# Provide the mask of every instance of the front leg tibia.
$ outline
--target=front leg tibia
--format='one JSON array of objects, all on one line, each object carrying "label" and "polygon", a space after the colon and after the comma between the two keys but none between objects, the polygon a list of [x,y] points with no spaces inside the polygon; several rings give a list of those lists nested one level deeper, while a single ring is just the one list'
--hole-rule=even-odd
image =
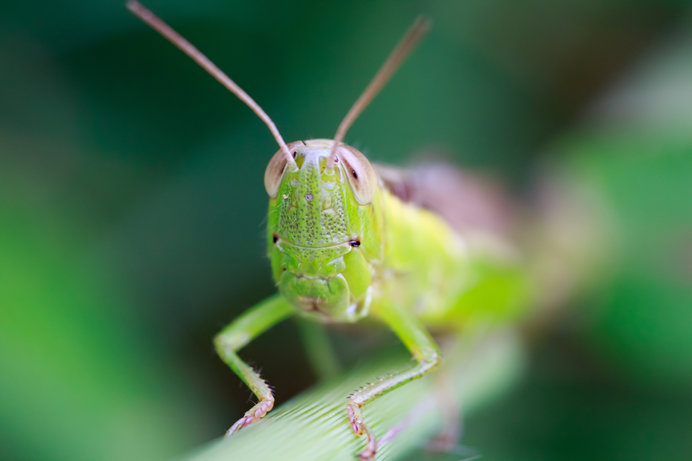
[{"label": "front leg tibia", "polygon": [[423,325],[409,312],[397,309],[394,305],[380,305],[376,311],[380,318],[390,327],[406,346],[418,363],[410,369],[377,380],[360,388],[348,397],[347,408],[351,428],[355,434],[359,436],[363,435],[367,437],[366,447],[359,455],[363,460],[374,459],[378,446],[375,436],[363,419],[361,408],[375,398],[426,374],[438,366],[441,360],[439,351],[433,340]]},{"label": "front leg tibia", "polygon": [[[423,376],[436,367],[440,362],[440,357],[438,353],[433,353],[424,360],[420,362],[412,368],[403,372],[381,378],[374,382],[364,386],[357,390],[348,397],[347,410],[351,427],[354,433],[359,436],[366,435],[368,439],[366,451],[372,451],[373,456],[377,446],[375,438],[371,431],[365,422],[362,415],[361,409],[365,404],[386,393],[415,379]],[[364,453],[360,455],[363,457]]]},{"label": "front leg tibia", "polygon": [[225,339],[223,334],[220,334],[215,341],[218,353],[222,358],[246,384],[260,401],[249,410],[226,431],[226,437],[260,419],[269,411],[273,408],[274,402],[273,392],[267,383],[262,379],[258,373],[242,361],[232,349],[225,345]]},{"label": "front leg tibia", "polygon": [[277,295],[264,301],[245,312],[217,335],[214,342],[218,354],[223,360],[243,381],[260,401],[227,430],[226,437],[262,418],[274,406],[274,398],[272,390],[256,371],[249,366],[237,355],[237,351],[258,335],[288,316],[293,312],[291,306],[281,297]]}]

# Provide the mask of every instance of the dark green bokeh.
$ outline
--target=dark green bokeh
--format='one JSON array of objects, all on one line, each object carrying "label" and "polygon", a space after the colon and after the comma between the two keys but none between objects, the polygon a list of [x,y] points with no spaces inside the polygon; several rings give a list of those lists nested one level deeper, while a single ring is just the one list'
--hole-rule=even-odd
[{"label": "dark green bokeh", "polygon": [[[420,151],[435,150],[461,164],[489,172],[520,189],[529,186],[533,172],[547,160],[580,181],[609,208],[615,257],[600,273],[595,288],[580,294],[547,337],[536,342],[532,371],[510,396],[467,420],[464,442],[491,459],[686,459],[692,448],[682,429],[692,427],[692,293],[692,40],[690,14],[684,2],[574,0],[391,2],[154,2],[147,3],[243,86],[271,115],[287,140],[332,136],[339,121],[405,28],[422,11],[435,22],[431,33],[346,137],[374,160],[403,165]],[[210,339],[230,318],[273,291],[262,239],[266,199],[261,180],[266,163],[277,147],[265,128],[251,112],[188,59],[129,14],[121,2],[17,3],[0,7],[0,403],[0,458],[23,460],[158,459],[168,457],[219,435],[247,405],[248,393],[214,355]],[[287,323],[262,337],[243,354],[262,368],[283,401],[313,383],[293,325]]]}]

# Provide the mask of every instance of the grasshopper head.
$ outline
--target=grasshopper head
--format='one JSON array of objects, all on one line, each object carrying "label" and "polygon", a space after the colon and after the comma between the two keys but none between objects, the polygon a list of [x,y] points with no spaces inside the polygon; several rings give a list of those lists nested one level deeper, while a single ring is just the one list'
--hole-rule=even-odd
[{"label": "grasshopper head", "polygon": [[320,139],[296,142],[286,145],[274,122],[254,100],[195,47],[138,2],[129,1],[128,8],[199,64],[249,107],[267,126],[280,148],[271,160],[265,174],[265,186],[270,198],[268,225],[268,242],[274,278],[283,294],[298,308],[321,319],[353,321],[367,314],[374,266],[382,259],[382,210],[375,172],[365,157],[355,149],[341,143],[349,127],[389,79],[427,31],[429,23],[420,17],[395,48],[338,126],[333,140]]},{"label": "grasshopper head", "polygon": [[324,321],[354,321],[367,314],[374,266],[382,257],[380,198],[376,174],[365,156],[352,147],[342,145],[336,151],[336,158],[332,166],[328,166],[328,158],[333,144],[331,140],[316,139],[291,143],[287,145],[296,163],[289,163],[282,151],[277,152],[269,163],[265,175],[265,186],[270,197],[268,221],[268,245],[274,278],[281,293],[303,312]]}]

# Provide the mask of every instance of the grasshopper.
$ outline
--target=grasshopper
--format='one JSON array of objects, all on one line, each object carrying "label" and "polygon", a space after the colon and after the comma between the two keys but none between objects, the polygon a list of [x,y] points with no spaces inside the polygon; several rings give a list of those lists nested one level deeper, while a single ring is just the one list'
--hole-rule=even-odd
[{"label": "grasshopper", "polygon": [[[191,44],[138,2],[130,1],[127,5],[132,12],[183,51],[251,108],[268,127],[280,147],[266,167],[264,183],[269,200],[266,240],[273,278],[280,292],[250,308],[217,335],[214,342],[218,354],[260,400],[227,430],[227,436],[261,419],[274,405],[273,389],[238,356],[238,351],[254,338],[280,321],[297,314],[319,322],[356,322],[367,317],[376,319],[390,328],[410,352],[416,363],[408,369],[376,380],[356,390],[348,398],[345,407],[352,432],[365,438],[365,447],[359,455],[362,459],[374,459],[378,446],[378,439],[364,419],[361,408],[379,396],[427,374],[440,365],[443,354],[429,331],[435,329],[459,332],[473,317],[507,317],[522,301],[524,286],[511,263],[496,262],[483,245],[472,245],[473,239],[466,238],[440,214],[410,200],[411,191],[420,191],[410,176],[389,168],[375,169],[360,151],[342,142],[349,127],[385,84],[427,31],[428,21],[417,19],[340,124],[333,139],[315,139],[285,143],[276,126],[256,102]],[[434,174],[428,181],[428,186],[437,180]]]}]

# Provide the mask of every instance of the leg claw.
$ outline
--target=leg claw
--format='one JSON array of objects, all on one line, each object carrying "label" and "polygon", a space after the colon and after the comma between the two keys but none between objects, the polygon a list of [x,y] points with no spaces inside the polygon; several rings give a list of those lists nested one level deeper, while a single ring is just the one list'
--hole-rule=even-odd
[{"label": "leg claw", "polygon": [[367,449],[362,452],[358,454],[358,458],[362,461],[375,461],[375,452],[373,452],[368,449]]},{"label": "leg claw", "polygon": [[358,436],[362,436],[364,433],[367,437],[367,443],[366,448],[357,456],[363,461],[374,461],[377,448],[377,443],[376,439],[368,427],[364,422],[358,406],[357,405],[347,404],[347,409],[352,430]]},{"label": "leg claw", "polygon": [[269,398],[261,401],[245,413],[244,416],[234,423],[228,430],[225,435],[225,437],[229,437],[234,433],[260,419],[269,411],[273,408],[274,402],[273,398]]}]

